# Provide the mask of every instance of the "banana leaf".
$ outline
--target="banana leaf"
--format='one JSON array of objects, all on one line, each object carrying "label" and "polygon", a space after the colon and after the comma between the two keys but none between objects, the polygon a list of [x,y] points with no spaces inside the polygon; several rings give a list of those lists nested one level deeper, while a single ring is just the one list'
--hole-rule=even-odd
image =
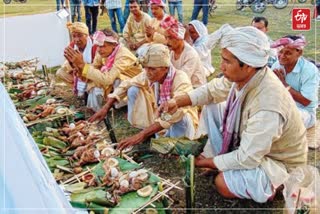
[{"label": "banana leaf", "polygon": [[196,156],[200,155],[207,141],[207,137],[203,136],[197,140],[190,140],[186,138],[173,138],[163,137],[155,139],[151,139],[151,150],[154,151],[158,152],[162,154],[166,154],[183,155],[187,156],[190,154]]},{"label": "banana leaf", "polygon": [[7,92],[11,94],[16,93],[18,94],[22,92],[22,90],[14,88],[12,88]]},{"label": "banana leaf", "polygon": [[45,139],[41,136],[42,137],[39,136],[37,137],[33,137],[36,143],[38,144],[42,144],[43,143],[43,139]]},{"label": "banana leaf", "polygon": [[47,100],[48,99],[52,97],[48,96],[40,95],[41,96],[37,96],[31,99],[29,99],[23,102],[21,102],[16,106],[19,108],[33,108],[37,106],[37,105],[41,105],[45,103]]},{"label": "banana leaf", "polygon": [[64,186],[65,190],[69,191],[70,192],[76,192],[82,190],[86,187],[87,184],[84,182],[80,182],[78,183],[67,185]]},{"label": "banana leaf", "polygon": [[108,213],[109,210],[110,209],[105,207],[92,202],[88,205],[89,210],[94,211],[95,214],[103,214]]},{"label": "banana leaf", "polygon": [[47,158],[45,156],[45,159],[48,165],[51,170],[55,168],[56,168],[57,165],[64,166],[65,166],[69,165],[69,161],[61,157],[55,156],[57,157],[53,157]]},{"label": "banana leaf", "polygon": [[78,193],[72,193],[70,197],[72,202],[88,203],[92,202],[98,205],[109,207],[111,207],[115,205],[110,201],[107,198],[107,192],[103,190],[99,189],[86,189],[89,191],[85,191]]},{"label": "banana leaf", "polygon": [[68,146],[67,145],[65,142],[64,142],[54,137],[50,136],[46,137],[43,140],[43,144],[51,146],[57,148],[62,149]]},{"label": "banana leaf", "polygon": [[146,197],[141,197],[135,192],[130,192],[122,196],[121,199],[120,203],[109,211],[109,214],[127,214],[131,213],[136,209],[137,209],[149,201],[154,196],[155,196],[158,191],[158,185],[154,185],[156,184],[152,185],[153,189],[153,191],[150,196]]},{"label": "banana leaf", "polygon": [[87,204],[84,202],[80,202],[70,201],[70,204],[73,205],[71,206],[75,208],[86,209],[87,208]]},{"label": "banana leaf", "polygon": [[47,127],[61,127],[62,124],[59,123],[58,120],[53,120],[55,121],[50,121],[38,123],[34,125],[33,125],[30,127],[28,127],[29,132],[33,134],[33,132],[41,132],[45,131]]}]

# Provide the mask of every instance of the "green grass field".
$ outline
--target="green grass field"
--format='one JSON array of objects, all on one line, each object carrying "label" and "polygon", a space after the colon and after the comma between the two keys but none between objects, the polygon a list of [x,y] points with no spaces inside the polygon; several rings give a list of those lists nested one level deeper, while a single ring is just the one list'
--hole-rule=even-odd
[{"label": "green grass field", "polygon": [[[320,21],[311,20],[312,30],[300,32],[291,30],[291,16],[290,12],[293,7],[297,7],[310,8],[313,14],[313,8],[309,1],[304,4],[289,4],[285,9],[279,10],[276,9],[270,4],[263,14],[254,14],[250,8],[246,8],[242,11],[237,11],[235,8],[235,0],[217,0],[218,9],[209,17],[209,21],[208,28],[210,33],[217,29],[223,24],[228,23],[234,26],[242,26],[249,25],[253,17],[257,15],[261,15],[267,17],[269,20],[269,32],[268,34],[273,40],[288,34],[294,34],[303,33],[307,39],[308,43],[309,43],[305,50],[304,56],[320,61],[320,47],[319,43],[320,33],[319,27],[320,25]],[[6,5],[1,1],[0,5],[1,17],[7,17],[21,15],[27,15],[41,13],[46,13],[51,11],[55,11],[56,5],[55,0],[29,0],[26,4],[16,3],[16,2]],[[184,0],[184,22],[187,23],[190,19],[193,7],[193,0]],[[98,29],[107,28],[111,28],[109,19],[106,12],[104,15],[99,17],[98,24]],[[213,50],[213,65],[218,68],[220,59],[218,49]],[[82,21],[85,21],[84,11],[82,11]],[[202,15],[200,11],[200,20]]]}]

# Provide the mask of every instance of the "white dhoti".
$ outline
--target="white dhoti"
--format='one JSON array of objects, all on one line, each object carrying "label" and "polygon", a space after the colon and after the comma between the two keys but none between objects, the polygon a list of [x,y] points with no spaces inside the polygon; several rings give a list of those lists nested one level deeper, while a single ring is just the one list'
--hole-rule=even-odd
[{"label": "white dhoti", "polygon": [[314,126],[316,122],[316,113],[311,112],[307,111],[304,109],[302,109],[298,107],[298,109],[301,115],[301,117],[303,121],[305,128],[308,129]]},{"label": "white dhoti", "polygon": [[[253,169],[249,169],[233,170],[223,171],[223,176],[226,184],[230,192],[240,198],[251,199],[257,202],[261,203],[265,202],[273,195],[274,191],[270,180],[261,166]],[[222,144],[223,140],[222,135],[222,126],[224,111],[226,104],[225,102],[217,104],[211,104],[204,107],[201,114],[200,123],[198,133],[198,135],[204,134],[208,134],[208,141],[203,151],[202,155],[207,158],[211,158],[218,155],[222,148]]]},{"label": "white dhoti", "polygon": [[102,108],[103,104],[104,97],[104,93],[103,89],[95,87],[91,89],[88,94],[87,105],[87,107],[92,109],[93,111],[97,112]]}]

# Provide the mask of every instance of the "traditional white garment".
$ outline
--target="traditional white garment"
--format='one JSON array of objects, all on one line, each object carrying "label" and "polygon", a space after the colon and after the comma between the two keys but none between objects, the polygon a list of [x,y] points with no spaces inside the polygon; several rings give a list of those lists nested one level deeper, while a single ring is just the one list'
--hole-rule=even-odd
[{"label": "traditional white garment", "polygon": [[[82,54],[83,54],[83,59],[85,63],[87,63],[91,64],[92,62],[92,48],[93,44],[91,39],[88,35],[87,39],[87,43],[85,48]],[[83,81],[78,78],[76,89],[77,88],[78,97],[79,96],[83,96],[85,92],[87,87],[87,83]],[[76,44],[74,48],[76,50],[80,50],[79,49]]]},{"label": "traditional white garment", "polygon": [[208,37],[208,31],[206,27],[203,23],[198,20],[193,20],[188,24],[193,26],[197,32],[199,36],[193,44],[193,46],[197,52],[203,65],[206,70],[206,75],[207,77],[211,75],[215,70],[212,64],[211,50],[206,46],[206,44]]},{"label": "traditional white garment", "polygon": [[232,28],[229,24],[225,24],[218,30],[214,32],[208,36],[207,47],[210,49],[214,48],[219,43],[221,48],[226,48],[242,62],[253,67],[262,67],[266,65],[268,61],[270,55],[274,54],[274,50],[271,50],[270,45],[268,41],[268,37],[262,32],[251,26],[244,27]]},{"label": "traditional white garment", "polygon": [[204,68],[198,55],[194,48],[189,45],[188,43],[184,42],[184,49],[182,53],[180,55],[178,59],[175,59],[173,50],[171,53],[171,60],[172,64],[175,68],[183,71],[187,74],[191,81],[193,87],[195,88],[201,86],[207,82],[205,73]]},{"label": "traditional white garment", "polygon": [[[103,97],[104,93],[103,89],[96,87],[94,87],[88,92],[87,107],[90,108],[96,112],[100,110],[102,106],[103,102]],[[92,48],[93,44],[91,39],[92,38],[88,37],[86,47],[83,53],[83,58],[85,63],[90,64],[92,63]],[[83,95],[87,88],[87,83],[82,81],[79,78],[77,84],[78,96],[79,96]]]}]

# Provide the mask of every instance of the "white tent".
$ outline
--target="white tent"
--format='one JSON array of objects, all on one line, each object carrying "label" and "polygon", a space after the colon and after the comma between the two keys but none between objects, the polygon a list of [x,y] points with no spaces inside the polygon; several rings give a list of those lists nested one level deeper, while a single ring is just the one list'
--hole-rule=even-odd
[{"label": "white tent", "polygon": [[66,25],[67,21],[67,17],[59,17],[57,12],[50,12],[52,13],[8,17],[0,18],[0,61],[11,62],[15,62],[34,58],[38,57],[40,61],[39,66],[46,64],[49,67],[61,65],[64,60],[63,52],[65,47],[67,46],[70,40],[68,31]]},{"label": "white tent", "polygon": [[33,139],[16,110],[14,105],[1,82],[0,83],[0,141],[1,146],[0,151],[0,213],[33,213],[73,213],[75,212],[54,179],[46,163]]}]

